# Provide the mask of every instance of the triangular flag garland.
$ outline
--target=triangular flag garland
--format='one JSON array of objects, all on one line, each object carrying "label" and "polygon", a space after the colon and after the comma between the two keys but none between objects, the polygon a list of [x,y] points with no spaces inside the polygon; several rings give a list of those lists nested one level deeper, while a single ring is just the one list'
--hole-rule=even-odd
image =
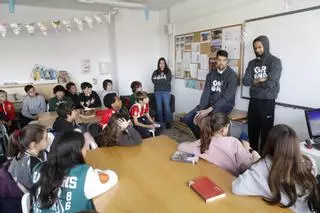
[{"label": "triangular flag garland", "polygon": [[35,34],[37,30],[45,36],[48,34],[50,28],[59,33],[64,30],[71,33],[73,28],[72,24],[74,23],[81,32],[82,32],[84,28],[85,23],[90,29],[93,28],[94,24],[102,24],[105,20],[109,25],[111,22],[111,16],[118,13],[118,9],[115,10],[109,11],[104,13],[96,14],[91,16],[77,17],[67,20],[42,21],[35,23],[28,23],[24,24],[20,23],[0,23],[0,38],[6,38],[8,34],[8,29],[12,28],[11,29],[14,35],[18,36],[24,31],[31,35]]}]

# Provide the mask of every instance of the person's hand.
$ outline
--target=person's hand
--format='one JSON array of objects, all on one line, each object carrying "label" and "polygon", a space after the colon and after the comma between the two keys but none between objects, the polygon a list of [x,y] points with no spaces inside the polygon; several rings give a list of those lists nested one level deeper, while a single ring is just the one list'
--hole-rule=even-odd
[{"label": "person's hand", "polygon": [[95,101],[95,99],[93,97],[90,101],[90,103],[94,103]]},{"label": "person's hand", "polygon": [[263,83],[263,82],[267,81],[267,80],[266,76],[265,78],[261,78],[260,77],[259,82]]},{"label": "person's hand", "polygon": [[242,144],[245,149],[249,151],[251,149],[250,144],[248,141],[242,141]]},{"label": "person's hand", "polygon": [[123,131],[129,126],[129,122],[126,120],[122,118],[123,119],[119,119],[118,122],[117,120],[119,127],[120,125],[121,131]]},{"label": "person's hand", "polygon": [[207,108],[208,109],[198,111],[194,119],[194,121],[198,122],[196,123],[199,124],[199,121],[203,118],[205,117],[213,110],[212,107],[211,107]]},{"label": "person's hand", "polygon": [[38,120],[39,119],[39,115],[36,115],[34,118],[34,120]]},{"label": "person's hand", "polygon": [[155,129],[157,127],[153,124],[149,125],[147,125],[147,128],[151,129]]},{"label": "person's hand", "polygon": [[260,79],[254,79],[253,83],[255,84],[255,85],[260,83]]},{"label": "person's hand", "polygon": [[90,106],[91,102],[89,99],[86,103],[87,106]]},{"label": "person's hand", "polygon": [[84,102],[80,102],[80,105],[83,106],[84,106]]},{"label": "person's hand", "polygon": [[253,161],[255,162],[259,160],[261,157],[257,151],[252,151],[252,153],[251,153],[253,157]]}]

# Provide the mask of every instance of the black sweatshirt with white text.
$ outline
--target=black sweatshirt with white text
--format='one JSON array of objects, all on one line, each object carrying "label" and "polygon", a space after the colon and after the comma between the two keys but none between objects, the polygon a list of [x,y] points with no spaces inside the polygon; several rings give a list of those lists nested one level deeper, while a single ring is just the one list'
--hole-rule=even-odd
[{"label": "black sweatshirt with white text", "polygon": [[[273,55],[269,52],[269,39],[265,36],[260,36],[254,40],[257,41],[261,41],[264,48],[264,52],[262,56],[259,56],[256,52],[256,58],[250,61],[246,70],[245,74],[243,78],[243,86],[250,86],[250,97],[258,99],[277,99],[280,88],[280,80],[282,68],[281,60]],[[254,84],[254,80],[261,78],[268,78],[265,82]]]},{"label": "black sweatshirt with white text", "polygon": [[154,85],[154,91],[157,92],[163,91],[170,92],[171,90],[171,81],[172,75],[170,70],[168,70],[164,72],[156,70],[155,70],[152,75],[152,81]]},{"label": "black sweatshirt with white text", "polygon": [[201,110],[211,107],[214,109],[217,107],[229,106],[233,108],[235,104],[235,96],[237,88],[238,78],[237,74],[228,66],[221,74],[215,69],[207,74],[206,79],[205,86],[201,97],[199,106]]}]

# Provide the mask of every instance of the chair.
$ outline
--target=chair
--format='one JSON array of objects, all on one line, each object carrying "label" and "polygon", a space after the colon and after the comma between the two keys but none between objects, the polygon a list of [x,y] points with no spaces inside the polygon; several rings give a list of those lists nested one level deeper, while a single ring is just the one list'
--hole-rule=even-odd
[{"label": "chair", "polygon": [[31,209],[30,194],[31,193],[25,193],[22,198],[21,200],[22,212],[23,213],[30,213]]}]

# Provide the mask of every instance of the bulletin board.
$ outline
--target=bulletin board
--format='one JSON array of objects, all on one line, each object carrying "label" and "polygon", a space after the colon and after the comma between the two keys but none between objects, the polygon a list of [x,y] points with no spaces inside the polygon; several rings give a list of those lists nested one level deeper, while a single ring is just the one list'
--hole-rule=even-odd
[{"label": "bulletin board", "polygon": [[221,49],[228,51],[229,59],[228,65],[238,74],[238,82],[240,85],[240,79],[242,67],[242,29],[243,27],[240,23],[239,25],[235,25],[206,30],[190,33],[178,35],[175,36],[175,78],[180,79],[185,79],[185,87],[202,90],[203,89],[206,77],[210,70],[214,69],[216,64],[216,52]]}]

